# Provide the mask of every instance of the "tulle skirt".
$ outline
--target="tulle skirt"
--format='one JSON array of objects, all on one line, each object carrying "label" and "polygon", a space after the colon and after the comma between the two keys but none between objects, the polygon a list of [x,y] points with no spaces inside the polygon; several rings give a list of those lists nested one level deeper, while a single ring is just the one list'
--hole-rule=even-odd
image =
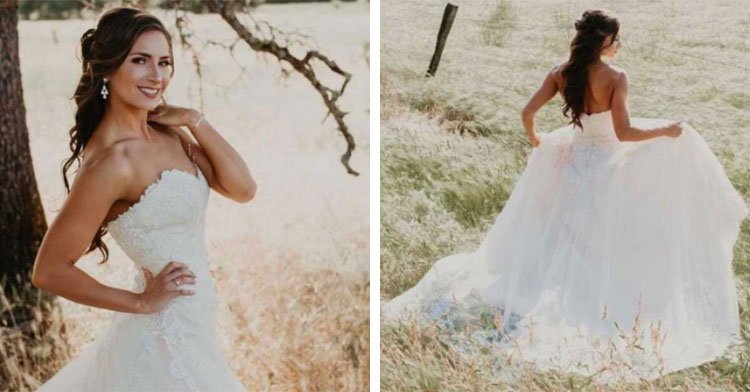
[{"label": "tulle skirt", "polygon": [[[687,124],[677,139],[662,137],[641,142],[620,142],[611,138],[583,137],[580,130],[568,126],[542,135],[540,145],[534,149],[512,193],[477,251],[449,256],[437,262],[417,285],[382,306],[385,321],[415,316],[439,322],[446,327],[463,329],[464,343],[481,344],[536,368],[578,372],[602,380],[651,378],[716,359],[738,338],[739,322],[737,298],[732,269],[733,249],[741,222],[748,214],[748,207],[728,179],[719,161],[699,134]],[[632,119],[634,125],[646,128],[664,125],[666,120]],[[479,321],[475,333],[466,332],[473,318]]]}]

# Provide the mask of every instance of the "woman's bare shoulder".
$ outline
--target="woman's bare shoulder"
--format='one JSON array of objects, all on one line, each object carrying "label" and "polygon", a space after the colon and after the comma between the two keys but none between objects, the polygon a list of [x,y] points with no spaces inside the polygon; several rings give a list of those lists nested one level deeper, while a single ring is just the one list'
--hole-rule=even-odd
[{"label": "woman's bare shoulder", "polygon": [[110,178],[117,181],[129,180],[132,176],[134,172],[132,162],[136,153],[136,149],[134,141],[122,141],[97,151],[93,151],[82,161],[78,170],[76,171],[75,182],[84,177],[92,177],[98,179],[105,179]]},{"label": "woman's bare shoulder", "polygon": [[155,129],[166,134],[171,137],[179,141],[183,146],[187,143],[191,143],[191,138],[185,130],[180,127],[168,126],[162,124],[154,123],[153,125]]},{"label": "woman's bare shoulder", "polygon": [[626,73],[624,69],[624,68],[609,64],[605,64],[606,75],[615,81],[621,79]]},{"label": "woman's bare shoulder", "polygon": [[157,122],[149,122],[149,126],[150,126],[155,130],[166,135],[173,137],[178,137],[177,134],[179,128],[177,127],[168,126]]},{"label": "woman's bare shoulder", "polygon": [[550,70],[549,74],[558,85],[558,86],[562,85],[563,79],[562,73],[565,63],[565,62],[558,64]]},{"label": "woman's bare shoulder", "polygon": [[562,76],[562,72],[566,63],[567,62],[562,62],[553,67],[551,71],[550,70],[550,74],[557,76]]}]

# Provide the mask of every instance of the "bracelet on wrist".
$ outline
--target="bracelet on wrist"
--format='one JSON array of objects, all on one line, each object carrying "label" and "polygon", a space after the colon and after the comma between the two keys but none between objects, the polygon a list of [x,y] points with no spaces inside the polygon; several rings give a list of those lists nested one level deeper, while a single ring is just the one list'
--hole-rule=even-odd
[{"label": "bracelet on wrist", "polygon": [[199,124],[203,121],[204,117],[203,114],[201,114],[199,119],[197,120],[193,126],[195,128],[197,128]]}]

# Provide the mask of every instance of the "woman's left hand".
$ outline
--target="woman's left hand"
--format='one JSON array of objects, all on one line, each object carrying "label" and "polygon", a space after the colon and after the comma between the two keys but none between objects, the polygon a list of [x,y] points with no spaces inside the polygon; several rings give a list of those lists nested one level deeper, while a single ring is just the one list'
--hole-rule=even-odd
[{"label": "woman's left hand", "polygon": [[534,148],[538,147],[540,143],[540,138],[538,137],[539,136],[535,134],[529,138],[532,146]]},{"label": "woman's left hand", "polygon": [[170,105],[166,105],[164,106],[159,106],[156,110],[148,112],[148,121],[156,122],[163,125],[176,127],[183,126],[193,125],[201,115],[194,109]]}]

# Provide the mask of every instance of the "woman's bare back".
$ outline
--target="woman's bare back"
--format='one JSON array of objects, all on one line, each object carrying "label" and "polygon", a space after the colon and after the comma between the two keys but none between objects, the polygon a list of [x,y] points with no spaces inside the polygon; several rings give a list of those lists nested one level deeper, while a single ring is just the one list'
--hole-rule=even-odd
[{"label": "woman's bare back", "polygon": [[[612,104],[612,100],[618,76],[624,71],[617,67],[602,62],[591,66],[588,68],[588,81],[585,92],[584,113],[589,114],[604,112],[611,109]],[[554,70],[555,80],[558,86],[558,91],[562,98],[564,83],[561,71],[563,66],[560,65]]]}]

